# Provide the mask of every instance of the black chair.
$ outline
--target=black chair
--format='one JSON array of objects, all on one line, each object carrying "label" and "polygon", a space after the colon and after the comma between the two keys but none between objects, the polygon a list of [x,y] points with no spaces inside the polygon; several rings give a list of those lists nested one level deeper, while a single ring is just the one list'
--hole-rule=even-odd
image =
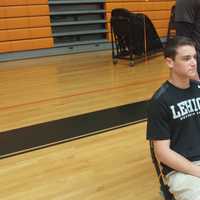
[{"label": "black chair", "polygon": [[117,9],[113,9],[111,15],[111,31],[112,49],[112,53],[113,63],[116,64],[118,59],[129,59],[129,64],[131,67],[134,63],[133,59],[136,56],[143,56],[149,54],[157,49],[162,50],[162,44],[155,29],[153,25],[148,17],[141,13],[138,14],[130,12],[127,9],[119,8]]},{"label": "black chair", "polygon": [[176,200],[173,195],[169,192],[169,188],[167,184],[166,185],[165,177],[162,172],[161,167],[161,166],[155,155],[154,150],[153,144],[151,140],[150,143],[150,150],[152,161],[154,165],[157,175],[159,179],[160,187],[160,191],[165,200]]},{"label": "black chair", "polygon": [[175,7],[176,9],[175,5],[173,5],[170,12],[170,16],[168,24],[167,40],[167,43],[172,37],[173,39],[176,35],[176,31],[175,20]]}]

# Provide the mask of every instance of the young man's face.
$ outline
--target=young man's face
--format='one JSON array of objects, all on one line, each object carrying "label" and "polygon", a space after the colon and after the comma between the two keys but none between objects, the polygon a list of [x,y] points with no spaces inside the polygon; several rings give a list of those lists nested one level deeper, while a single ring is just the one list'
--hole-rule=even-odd
[{"label": "young man's face", "polygon": [[170,68],[172,69],[172,73],[174,73],[181,78],[192,78],[196,75],[197,71],[197,62],[196,57],[197,57],[195,48],[193,46],[185,45],[186,46],[181,46],[177,48],[176,52],[176,56],[175,56],[174,60],[172,60]]}]

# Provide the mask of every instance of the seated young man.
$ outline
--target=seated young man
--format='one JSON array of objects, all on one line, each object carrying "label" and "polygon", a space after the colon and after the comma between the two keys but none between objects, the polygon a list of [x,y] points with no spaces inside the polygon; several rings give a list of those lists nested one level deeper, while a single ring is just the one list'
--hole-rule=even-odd
[{"label": "seated young man", "polygon": [[170,192],[174,194],[176,200],[200,200],[200,82],[192,80],[196,76],[197,70],[197,66],[195,44],[191,39],[183,37],[176,37],[169,42],[164,51],[166,63],[169,68],[169,79],[165,82],[162,85],[155,93],[151,99],[148,112],[147,131],[147,139],[153,142],[155,154],[157,158],[161,163],[163,167],[163,173],[166,175],[167,183],[170,189]]}]

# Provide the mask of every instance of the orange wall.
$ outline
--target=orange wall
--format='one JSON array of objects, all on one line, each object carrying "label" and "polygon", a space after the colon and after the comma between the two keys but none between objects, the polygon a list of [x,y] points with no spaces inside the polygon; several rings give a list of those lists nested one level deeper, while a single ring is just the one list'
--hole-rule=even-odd
[{"label": "orange wall", "polygon": [[51,34],[50,20],[49,13],[48,0],[0,0],[0,53],[7,52],[20,51],[36,49],[53,47],[53,40]]},{"label": "orange wall", "polygon": [[165,37],[167,33],[168,24],[170,13],[171,6],[175,4],[175,0],[106,0],[105,8],[106,10],[106,17],[108,21],[108,30],[110,30],[110,22],[109,24],[112,9],[119,8],[125,8],[132,12],[137,12],[146,14],[151,20],[155,27],[160,37]]},{"label": "orange wall", "polygon": [[[48,0],[0,0],[0,53],[6,52],[21,51],[44,48],[50,48],[54,46],[53,41],[50,22],[50,15],[49,11]],[[106,0],[105,6],[106,12],[106,17],[108,21],[107,26],[108,30],[110,30],[110,22],[109,24],[112,9],[117,8],[125,8],[132,12],[138,12],[146,14],[152,21],[155,26],[160,37],[165,37],[167,32],[168,23],[170,12],[171,7],[175,4],[175,0]]]}]

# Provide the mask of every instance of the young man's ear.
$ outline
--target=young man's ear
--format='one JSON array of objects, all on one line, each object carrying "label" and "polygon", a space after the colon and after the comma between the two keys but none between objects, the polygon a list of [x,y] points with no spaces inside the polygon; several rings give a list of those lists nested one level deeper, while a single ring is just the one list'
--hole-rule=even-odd
[{"label": "young man's ear", "polygon": [[166,59],[165,57],[166,64],[167,64],[169,68],[173,68],[174,66],[174,60],[171,58],[167,57]]}]

